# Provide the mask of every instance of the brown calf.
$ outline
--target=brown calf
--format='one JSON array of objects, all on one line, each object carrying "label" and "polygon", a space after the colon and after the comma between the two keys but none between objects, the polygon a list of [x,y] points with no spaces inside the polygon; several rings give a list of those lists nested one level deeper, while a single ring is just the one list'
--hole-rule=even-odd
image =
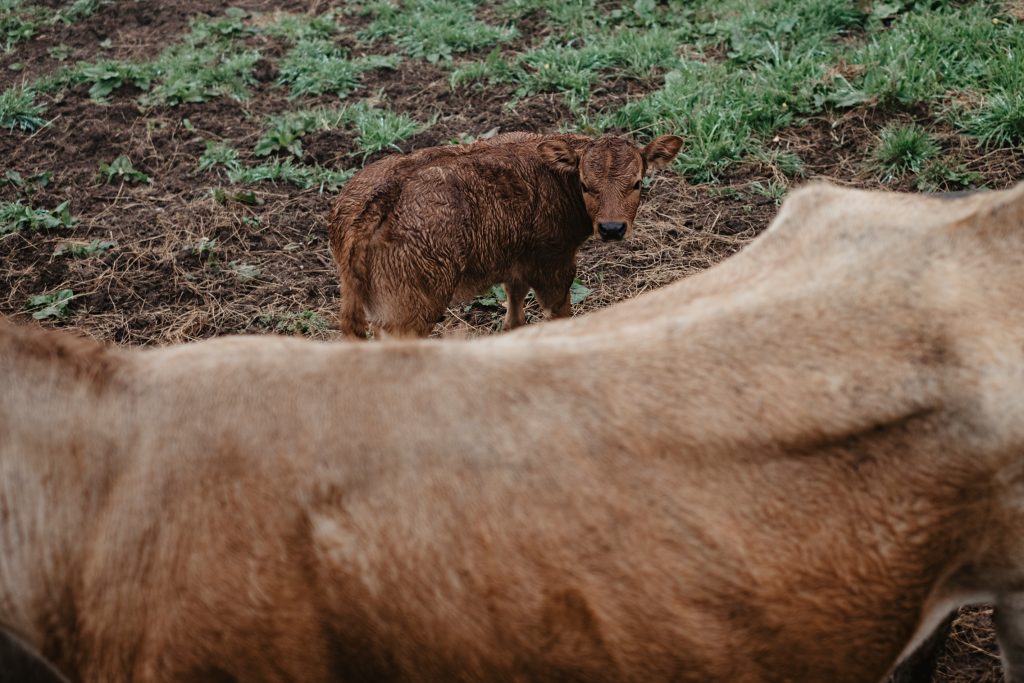
[{"label": "brown calf", "polygon": [[473,341],[324,344],[285,338],[229,338],[151,351],[114,350],[59,334],[0,323],[0,624],[47,656],[73,681],[259,682],[264,681],[570,681],[659,683],[875,682],[956,604],[991,599],[1009,681],[1024,680],[1024,191],[1022,187],[951,202],[817,186],[795,193],[766,233],[740,254],[701,275],[589,316]]},{"label": "brown calf", "polygon": [[349,181],[333,205],[329,221],[330,244],[339,269],[342,299],[340,327],[347,336],[366,337],[368,317],[380,332],[393,336],[427,336],[452,299],[471,296],[498,282],[504,282],[507,294],[506,330],[524,324],[523,302],[531,286],[549,316],[561,317],[571,315],[569,292],[576,270],[576,250],[592,234],[607,240],[622,240],[630,231],[639,203],[644,172],[669,165],[683,142],[676,136],[660,136],[641,150],[622,138],[510,133],[472,144],[424,149],[408,155],[388,157],[363,169]]}]

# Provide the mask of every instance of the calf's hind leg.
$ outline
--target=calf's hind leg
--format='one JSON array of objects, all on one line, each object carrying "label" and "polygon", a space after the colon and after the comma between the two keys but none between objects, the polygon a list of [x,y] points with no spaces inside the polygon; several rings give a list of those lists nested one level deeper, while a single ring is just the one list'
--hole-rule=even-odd
[{"label": "calf's hind leg", "polygon": [[524,301],[529,288],[526,282],[521,280],[512,280],[504,284],[506,295],[506,314],[503,326],[503,330],[510,330],[525,324]]},{"label": "calf's hind leg", "polygon": [[576,270],[574,262],[568,269],[564,267],[546,274],[543,280],[534,284],[534,290],[547,318],[555,318],[570,317],[572,313],[570,293]]},{"label": "calf's hind leg", "polygon": [[453,294],[450,287],[439,286],[431,291],[419,291],[408,288],[401,288],[393,295],[375,327],[375,333],[379,333],[382,339],[395,338],[422,338],[428,336],[436,324],[443,319],[447,306]]}]

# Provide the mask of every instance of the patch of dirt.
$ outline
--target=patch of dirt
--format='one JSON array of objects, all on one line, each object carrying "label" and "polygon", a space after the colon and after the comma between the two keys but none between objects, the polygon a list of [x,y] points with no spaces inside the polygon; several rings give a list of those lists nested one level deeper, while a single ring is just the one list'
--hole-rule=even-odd
[{"label": "patch of dirt", "polygon": [[936,666],[935,683],[1001,683],[1004,679],[992,622],[992,608],[985,607],[961,610],[954,622],[943,653]]},{"label": "patch of dirt", "polygon": [[[171,2],[156,0],[134,0],[130,2],[112,2],[102,5],[90,16],[68,25],[62,22],[40,24],[37,34],[8,54],[0,54],[0,90],[24,81],[32,81],[65,65],[71,65],[78,61],[91,61],[99,59],[137,60],[150,59],[187,32],[192,19],[198,16],[220,16],[227,5],[211,3],[207,0],[178,0]],[[301,0],[274,1],[268,0],[239,0],[229,5],[257,12],[289,11],[305,12],[310,4]],[[64,62],[50,56],[49,49],[63,45],[70,49]],[[20,64],[21,68],[15,72],[8,67],[13,64]],[[108,47],[99,47],[102,41],[110,41]]]},{"label": "patch of dirt", "polygon": [[[838,183],[870,188],[915,192],[914,177],[912,173],[889,183],[883,183],[881,172],[871,163],[873,150],[879,143],[881,131],[889,124],[906,125],[916,123],[926,127],[941,149],[938,160],[945,160],[979,175],[980,186],[996,189],[1010,186],[1024,178],[1024,157],[1017,150],[1007,149],[989,151],[971,139],[957,134],[950,125],[936,120],[927,111],[893,112],[862,107],[831,117],[816,117],[779,133],[773,141],[775,151],[796,153],[804,162],[809,175],[832,180]],[[939,190],[962,190],[961,186],[948,186]]]}]

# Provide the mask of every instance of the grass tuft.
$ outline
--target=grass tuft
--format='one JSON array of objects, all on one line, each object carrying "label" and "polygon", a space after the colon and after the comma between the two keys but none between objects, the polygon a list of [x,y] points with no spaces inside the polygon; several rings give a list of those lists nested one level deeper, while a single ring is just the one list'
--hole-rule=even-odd
[{"label": "grass tuft", "polygon": [[0,93],[0,128],[11,130],[18,129],[31,132],[43,125],[44,121],[41,115],[45,111],[44,107],[36,102],[36,95],[35,91],[25,86],[12,86]]},{"label": "grass tuft", "polygon": [[279,70],[279,85],[291,86],[291,98],[314,95],[334,94],[339,97],[348,96],[359,84],[359,78],[362,73],[376,69],[394,69],[398,63],[398,58],[393,56],[372,56],[350,59],[345,50],[326,40],[301,40],[281,60]]},{"label": "grass tuft", "polygon": [[228,180],[234,184],[254,184],[262,182],[281,182],[288,183],[303,190],[318,186],[321,192],[327,190],[336,192],[355,172],[347,169],[337,170],[294,163],[290,158],[265,164],[241,168],[237,170],[228,170]]},{"label": "grass tuft", "polygon": [[906,125],[892,124],[882,130],[879,142],[873,154],[876,165],[883,174],[883,181],[887,182],[900,177],[908,172],[917,173],[923,169],[926,163],[939,154],[939,146],[926,130],[916,125]]},{"label": "grass tuft", "polygon": [[450,63],[454,54],[487,48],[510,40],[518,34],[513,27],[497,27],[486,24],[474,18],[476,3],[465,0],[407,0],[400,4],[383,0],[363,4],[360,11],[373,17],[371,23],[358,34],[361,39],[373,43],[386,40],[407,55],[434,63],[442,62]]},{"label": "grass tuft", "polygon": [[241,169],[241,163],[237,150],[229,145],[222,143],[207,141],[205,147],[205,149],[198,162],[197,171],[201,173],[209,171],[218,166],[222,166],[228,171],[237,171]]},{"label": "grass tuft", "polygon": [[1015,91],[999,90],[983,98],[983,103],[975,109],[966,113],[962,119],[962,127],[969,133],[976,136],[987,148],[998,148],[1018,146],[1024,144],[1024,91]]}]

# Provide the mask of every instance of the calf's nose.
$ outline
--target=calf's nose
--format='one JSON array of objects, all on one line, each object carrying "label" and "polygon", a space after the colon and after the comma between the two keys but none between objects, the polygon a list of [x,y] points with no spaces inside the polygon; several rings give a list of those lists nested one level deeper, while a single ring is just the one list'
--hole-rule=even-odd
[{"label": "calf's nose", "polygon": [[598,224],[598,231],[601,238],[606,241],[613,240],[623,240],[626,230],[626,223],[622,222],[603,222]]}]

